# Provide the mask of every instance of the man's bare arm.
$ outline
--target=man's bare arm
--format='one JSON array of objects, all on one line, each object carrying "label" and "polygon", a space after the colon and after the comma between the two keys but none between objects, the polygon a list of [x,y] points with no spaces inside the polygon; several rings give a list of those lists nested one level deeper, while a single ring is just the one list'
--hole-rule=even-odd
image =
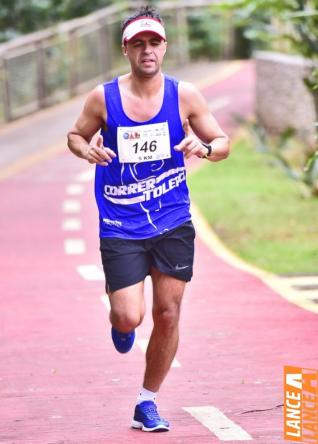
[{"label": "man's bare arm", "polygon": [[205,157],[209,150],[201,144],[203,142],[211,145],[212,151],[208,158],[211,161],[218,161],[224,159],[229,155],[230,149],[230,142],[228,137],[221,128],[209,110],[207,102],[197,88],[190,83],[180,82],[179,92],[181,109],[181,113],[185,120],[184,128],[186,136],[180,144],[174,148],[185,153],[185,158],[195,155],[199,157]]},{"label": "man's bare arm", "polygon": [[100,135],[95,142],[92,142],[92,138],[101,127],[105,125],[106,117],[106,111],[102,86],[99,86],[89,93],[89,94],[83,109],[73,128],[68,132],[68,148],[77,156],[88,161],[90,163],[95,163],[104,166],[108,165],[116,155],[110,148],[103,147],[103,140]]}]

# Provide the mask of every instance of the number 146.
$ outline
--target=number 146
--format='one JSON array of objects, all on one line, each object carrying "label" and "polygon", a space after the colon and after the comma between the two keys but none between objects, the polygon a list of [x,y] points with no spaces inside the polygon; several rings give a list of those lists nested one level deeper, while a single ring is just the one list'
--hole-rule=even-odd
[{"label": "number 146", "polygon": [[146,153],[147,151],[154,152],[156,151],[157,147],[157,141],[155,140],[153,140],[148,143],[148,141],[146,141],[140,146],[138,142],[136,142],[133,146],[135,154],[139,153],[138,152],[138,150]]}]

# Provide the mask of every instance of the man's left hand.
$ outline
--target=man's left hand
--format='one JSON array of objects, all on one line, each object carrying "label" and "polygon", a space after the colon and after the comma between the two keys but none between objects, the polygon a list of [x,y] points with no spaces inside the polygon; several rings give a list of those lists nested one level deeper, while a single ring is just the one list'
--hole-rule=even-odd
[{"label": "man's left hand", "polygon": [[194,133],[192,130],[188,119],[186,119],[183,126],[186,137],[177,145],[173,146],[176,151],[181,151],[184,153],[184,157],[187,159],[194,155],[201,158],[207,154],[208,150],[207,148],[203,146],[200,140]]}]

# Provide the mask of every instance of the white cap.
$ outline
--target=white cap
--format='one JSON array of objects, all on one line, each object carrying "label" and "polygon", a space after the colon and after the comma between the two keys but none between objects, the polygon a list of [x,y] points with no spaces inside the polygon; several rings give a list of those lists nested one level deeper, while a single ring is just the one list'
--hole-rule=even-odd
[{"label": "white cap", "polygon": [[158,20],[151,17],[138,17],[138,18],[129,23],[123,32],[122,41],[123,44],[129,41],[138,34],[145,32],[151,32],[157,35],[164,40],[166,40],[166,36],[164,27]]}]

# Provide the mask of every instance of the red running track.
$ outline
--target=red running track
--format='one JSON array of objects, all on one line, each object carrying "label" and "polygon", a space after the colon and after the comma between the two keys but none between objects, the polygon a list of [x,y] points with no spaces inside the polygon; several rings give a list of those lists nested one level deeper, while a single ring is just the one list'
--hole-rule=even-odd
[{"label": "red running track", "polygon": [[[142,380],[144,365],[144,354],[138,345],[127,355],[119,355],[112,347],[107,310],[102,302],[103,282],[83,279],[76,269],[80,265],[100,265],[97,234],[97,217],[91,181],[81,182],[77,173],[88,171],[89,166],[66,152],[9,178],[1,184],[1,256],[0,260],[1,278],[0,443],[4,444],[118,444],[152,442],[190,444],[221,443],[220,439],[186,411],[183,407],[214,406],[243,428],[257,444],[282,444],[283,366],[287,364],[317,368],[317,343],[318,329],[317,316],[287,302],[267,287],[257,278],[234,268],[215,256],[197,236],[196,247],[195,277],[187,289],[183,305],[181,323],[181,341],[177,356],[180,367],[172,368],[162,388],[158,401],[161,414],[170,420],[173,429],[168,433],[151,435],[129,428],[136,396]],[[227,106],[214,113],[227,130],[233,131],[235,127],[228,114],[237,110],[247,115],[251,112],[253,100],[253,66],[247,63],[240,72],[204,90],[209,99],[224,95],[232,97]],[[80,218],[82,225],[80,231],[66,232],[60,228],[67,215],[62,211],[63,202],[71,198],[80,201],[81,211],[73,216]],[[66,255],[63,246],[66,238],[80,238],[85,241],[86,251],[82,254]],[[150,308],[151,296],[148,282],[146,294],[148,314],[138,333],[138,339],[148,339],[151,329]],[[83,193],[78,196],[68,196],[66,187],[71,184],[83,185]]]}]

